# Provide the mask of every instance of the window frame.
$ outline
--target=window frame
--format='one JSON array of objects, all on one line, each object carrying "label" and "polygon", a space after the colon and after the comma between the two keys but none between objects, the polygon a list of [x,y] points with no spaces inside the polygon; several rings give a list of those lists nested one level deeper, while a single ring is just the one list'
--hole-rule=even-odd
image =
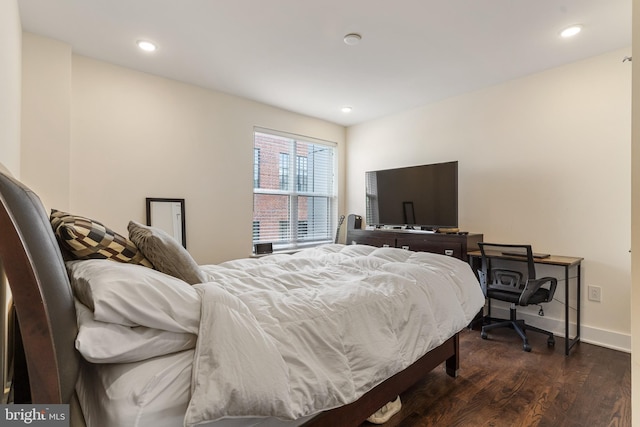
[{"label": "window frame", "polygon": [[254,159],[253,178],[253,182],[254,188],[258,187],[259,189],[260,185],[260,161],[261,157],[260,154],[260,149],[254,147]]},{"label": "window frame", "polygon": [[[257,243],[272,243],[275,252],[293,250],[334,242],[334,232],[337,225],[338,197],[338,154],[337,143],[280,131],[258,127],[254,127],[254,152],[259,149],[262,159],[262,150],[266,150],[263,146],[257,147],[259,134],[277,138],[283,138],[292,144],[288,153],[283,153],[281,148],[274,148],[278,154],[277,189],[260,188],[254,185],[253,192],[254,201],[253,230],[262,230],[260,216],[256,210],[257,196],[285,196],[288,200],[288,207],[287,214],[289,235],[288,239],[278,239],[273,236],[265,238],[252,233],[252,243],[254,248]],[[306,155],[298,155],[299,143],[307,146],[322,146],[331,150],[327,157],[328,163],[316,163]],[[310,180],[318,177],[326,178],[325,187],[326,191],[309,191]],[[317,166],[328,168],[325,176],[314,175],[310,177],[309,170]],[[255,170],[261,171],[269,166],[255,165],[256,158],[254,154],[254,184],[263,182],[262,178],[255,179]],[[288,183],[287,188],[283,188],[282,179],[283,170],[287,173]],[[313,212],[306,210],[307,214],[312,213],[311,217],[297,218],[300,214],[305,215],[304,209],[321,209]],[[306,198],[305,204],[314,206],[317,202],[319,207],[300,208],[302,198]],[[288,166],[283,167],[282,162],[283,154],[287,154]],[[301,222],[305,222],[304,231],[300,226]],[[304,165],[304,170],[298,170],[299,166]],[[315,218],[320,218],[320,222],[316,222]],[[279,220],[275,215],[272,220]],[[318,224],[314,229],[314,223]]]}]

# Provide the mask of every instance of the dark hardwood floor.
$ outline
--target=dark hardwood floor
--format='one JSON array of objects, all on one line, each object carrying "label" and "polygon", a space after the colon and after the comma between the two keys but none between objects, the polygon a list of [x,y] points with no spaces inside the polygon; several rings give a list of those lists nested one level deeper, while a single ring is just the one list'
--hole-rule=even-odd
[{"label": "dark hardwood floor", "polygon": [[[529,353],[523,352],[520,338],[510,328],[490,332],[488,340],[481,340],[479,331],[464,330],[461,334],[461,368],[457,378],[447,377],[443,366],[437,368],[415,386],[402,395],[402,410],[383,426],[390,427],[436,426],[441,427],[463,426],[512,427],[529,426],[570,427],[631,426],[631,361],[630,354],[583,343],[574,346],[569,356],[564,356],[564,339],[557,337],[555,348],[548,348],[545,336],[531,332],[527,335],[533,350]],[[368,422],[361,427],[372,427]]]}]

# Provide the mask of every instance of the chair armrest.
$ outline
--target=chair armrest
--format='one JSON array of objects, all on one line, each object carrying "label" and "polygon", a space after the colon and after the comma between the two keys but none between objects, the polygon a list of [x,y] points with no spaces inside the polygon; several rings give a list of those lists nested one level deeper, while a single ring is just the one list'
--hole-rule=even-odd
[{"label": "chair armrest", "polygon": [[519,300],[519,305],[524,306],[528,305],[528,302],[531,296],[546,283],[549,283],[549,295],[546,301],[551,301],[554,295],[557,285],[557,279],[553,277],[543,277],[543,278],[531,280],[527,282]]}]

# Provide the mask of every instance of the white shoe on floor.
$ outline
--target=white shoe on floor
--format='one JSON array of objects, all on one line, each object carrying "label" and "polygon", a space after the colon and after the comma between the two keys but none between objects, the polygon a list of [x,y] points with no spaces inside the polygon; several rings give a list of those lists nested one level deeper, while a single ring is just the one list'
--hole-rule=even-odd
[{"label": "white shoe on floor", "polygon": [[401,407],[401,401],[399,396],[393,401],[389,402],[369,417],[367,421],[374,424],[382,424],[386,422],[394,415],[400,411]]}]

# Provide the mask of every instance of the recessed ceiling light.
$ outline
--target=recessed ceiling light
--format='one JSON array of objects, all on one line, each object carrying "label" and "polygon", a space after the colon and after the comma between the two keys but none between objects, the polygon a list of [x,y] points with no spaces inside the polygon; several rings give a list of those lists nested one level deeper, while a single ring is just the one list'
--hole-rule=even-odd
[{"label": "recessed ceiling light", "polygon": [[355,33],[351,33],[344,36],[344,42],[348,45],[357,45],[363,37],[359,34]]},{"label": "recessed ceiling light", "polygon": [[580,25],[574,25],[565,29],[560,33],[561,37],[566,38],[572,37],[576,35],[581,32],[582,28]]},{"label": "recessed ceiling light", "polygon": [[353,109],[353,107],[349,106],[343,106],[341,109],[342,112],[345,113],[350,113]]},{"label": "recessed ceiling light", "polygon": [[141,40],[137,41],[137,46],[141,49],[147,52],[151,52],[156,51],[157,47],[154,43],[144,40]]}]

